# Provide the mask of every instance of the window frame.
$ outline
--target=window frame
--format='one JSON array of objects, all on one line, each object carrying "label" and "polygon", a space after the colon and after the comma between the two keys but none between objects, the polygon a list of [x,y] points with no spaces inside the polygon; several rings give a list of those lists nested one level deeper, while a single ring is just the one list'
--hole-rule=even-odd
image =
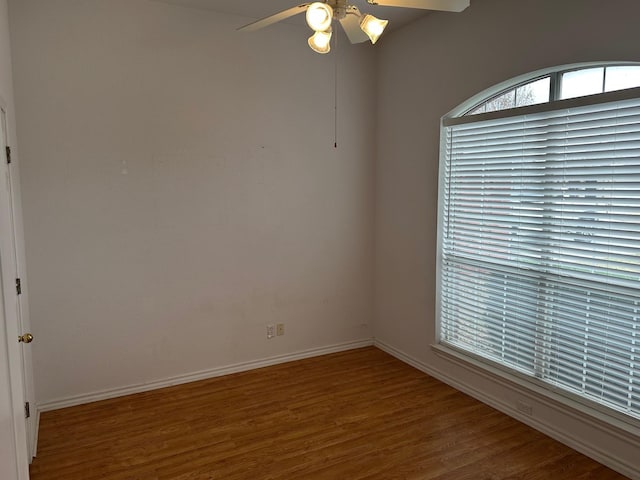
[{"label": "window frame", "polygon": [[[504,112],[510,110],[516,110],[530,106],[517,107],[490,112],[474,114],[470,113],[483,105],[515,89],[548,77],[550,78],[549,100],[535,105],[544,105],[560,101],[578,98],[587,98],[602,94],[628,90],[622,89],[609,92],[605,92],[606,80],[606,70],[611,67],[640,67],[640,62],[611,62],[601,63],[590,62],[545,69],[523,75],[500,83],[477,94],[443,117],[443,119],[448,119],[466,116],[475,117],[489,113]],[[602,92],[583,96],[560,99],[562,78],[564,74],[593,68],[604,68]]]},{"label": "window frame", "polygon": [[[600,63],[591,62],[542,70],[508,80],[475,95],[441,118],[440,159],[438,194],[437,255],[436,260],[435,343],[431,347],[435,353],[446,359],[467,367],[472,366],[473,370],[496,379],[506,380],[511,384],[534,394],[543,401],[550,400],[586,414],[599,421],[634,435],[640,435],[640,421],[636,418],[613,409],[570,391],[550,387],[549,383],[518,371],[485,357],[452,345],[442,344],[441,319],[443,236],[444,215],[443,211],[446,140],[447,128],[451,126],[522,115],[617,101],[640,97],[640,87],[619,90],[559,100],[561,79],[564,73],[588,68],[624,66],[635,66],[640,67],[640,63],[628,62],[618,62]],[[489,112],[467,115],[484,103],[511,90],[550,76],[550,98],[549,102]]]}]

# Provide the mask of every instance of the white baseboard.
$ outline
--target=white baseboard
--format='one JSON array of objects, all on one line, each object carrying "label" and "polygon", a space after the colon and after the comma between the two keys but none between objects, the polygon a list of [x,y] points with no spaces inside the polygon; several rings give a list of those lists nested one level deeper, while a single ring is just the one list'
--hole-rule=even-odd
[{"label": "white baseboard", "polygon": [[156,381],[94,392],[41,403],[37,405],[38,421],[40,412],[44,412],[93,402],[167,387],[206,379],[255,369],[312,357],[360,348],[373,345],[373,338],[338,344],[296,352],[289,354],[275,356],[258,360],[235,364],[172,377]]},{"label": "white baseboard", "polygon": [[39,431],[40,420],[41,412],[40,408],[36,405],[35,418],[35,431],[33,437],[31,448],[32,456],[29,462],[30,464],[37,455],[37,451]]},{"label": "white baseboard", "polygon": [[[398,359],[472,397],[508,415],[589,457],[634,480],[640,480],[640,470],[637,464],[633,464],[620,458],[613,452],[606,452],[590,443],[538,417],[530,417],[523,414],[511,405],[485,391],[470,386],[461,382],[440,370],[435,369],[405,353],[379,340],[375,340],[374,345]],[[551,406],[561,413],[574,417],[579,414],[560,404]],[[605,431],[601,425],[589,421],[585,418],[592,428],[600,428],[602,432],[611,435],[611,431]],[[640,443],[636,437],[635,441],[640,449]],[[523,390],[517,390],[521,394],[527,394]],[[550,405],[555,402],[546,402]]]}]

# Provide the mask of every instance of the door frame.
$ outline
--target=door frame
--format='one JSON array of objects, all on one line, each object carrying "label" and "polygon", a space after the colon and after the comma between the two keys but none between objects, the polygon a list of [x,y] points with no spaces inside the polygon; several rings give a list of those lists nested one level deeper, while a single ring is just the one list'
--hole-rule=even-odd
[{"label": "door frame", "polygon": [[6,143],[9,137],[8,132],[7,110],[4,101],[0,97],[0,155],[2,159],[0,169],[0,181],[6,182],[6,192],[0,196],[0,223],[2,227],[0,231],[0,280],[3,308],[2,317],[5,330],[9,372],[10,391],[13,414],[13,427],[15,443],[16,461],[18,469],[18,480],[29,480],[28,468],[31,458],[25,418],[25,384],[23,347],[18,341],[18,336],[22,334],[19,323],[19,296],[15,288],[15,280],[12,273],[17,271],[17,263],[15,243],[13,201],[10,182],[10,166],[4,156]]},{"label": "door frame", "polygon": [[[17,298],[17,325],[21,333],[31,332],[31,328],[27,302],[28,288],[26,277],[26,270],[24,266],[24,239],[22,233],[22,220],[20,204],[18,178],[16,152],[12,151],[12,163],[8,165],[11,228],[15,277],[21,279],[21,286],[22,292]],[[21,349],[24,397],[24,401],[30,404],[30,417],[26,419],[28,456],[30,464],[36,453],[37,445],[37,434],[39,415],[35,399],[31,346],[24,345]],[[0,122],[4,123],[0,127],[3,131],[5,145],[9,144],[8,114],[6,107],[2,104],[0,98]]]}]

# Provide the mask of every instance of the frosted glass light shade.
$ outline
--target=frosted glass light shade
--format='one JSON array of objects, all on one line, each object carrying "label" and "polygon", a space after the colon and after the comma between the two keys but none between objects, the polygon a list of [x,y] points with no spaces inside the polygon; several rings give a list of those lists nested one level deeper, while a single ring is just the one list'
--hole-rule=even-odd
[{"label": "frosted glass light shade", "polygon": [[370,39],[372,44],[375,44],[384,31],[389,21],[379,19],[370,14],[366,14],[362,19],[360,26],[363,32],[367,34]]},{"label": "frosted glass light shade", "polygon": [[333,10],[331,6],[325,3],[315,2],[308,7],[306,14],[306,20],[310,28],[316,31],[325,31],[330,28],[333,17]]},{"label": "frosted glass light shade", "polygon": [[308,39],[308,43],[311,49],[318,53],[323,54],[329,53],[330,49],[330,42],[332,34],[331,30],[327,31],[317,31]]}]

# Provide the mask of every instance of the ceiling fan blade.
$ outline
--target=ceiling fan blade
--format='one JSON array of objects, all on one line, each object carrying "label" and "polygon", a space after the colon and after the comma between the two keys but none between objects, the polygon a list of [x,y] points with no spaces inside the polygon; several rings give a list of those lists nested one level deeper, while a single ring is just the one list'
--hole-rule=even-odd
[{"label": "ceiling fan blade", "polygon": [[470,4],[470,0],[366,0],[369,4],[374,5],[394,7],[401,7],[419,9],[434,10],[456,12],[460,12],[466,9]]},{"label": "ceiling fan blade", "polygon": [[239,31],[254,31],[263,28],[301,13],[305,12],[310,4],[310,3],[304,3],[256,21],[236,29]]},{"label": "ceiling fan blade", "polygon": [[368,41],[369,37],[364,33],[360,27],[361,14],[357,7],[353,6],[349,6],[346,15],[340,21],[341,24],[349,40],[353,44],[362,43]]}]

